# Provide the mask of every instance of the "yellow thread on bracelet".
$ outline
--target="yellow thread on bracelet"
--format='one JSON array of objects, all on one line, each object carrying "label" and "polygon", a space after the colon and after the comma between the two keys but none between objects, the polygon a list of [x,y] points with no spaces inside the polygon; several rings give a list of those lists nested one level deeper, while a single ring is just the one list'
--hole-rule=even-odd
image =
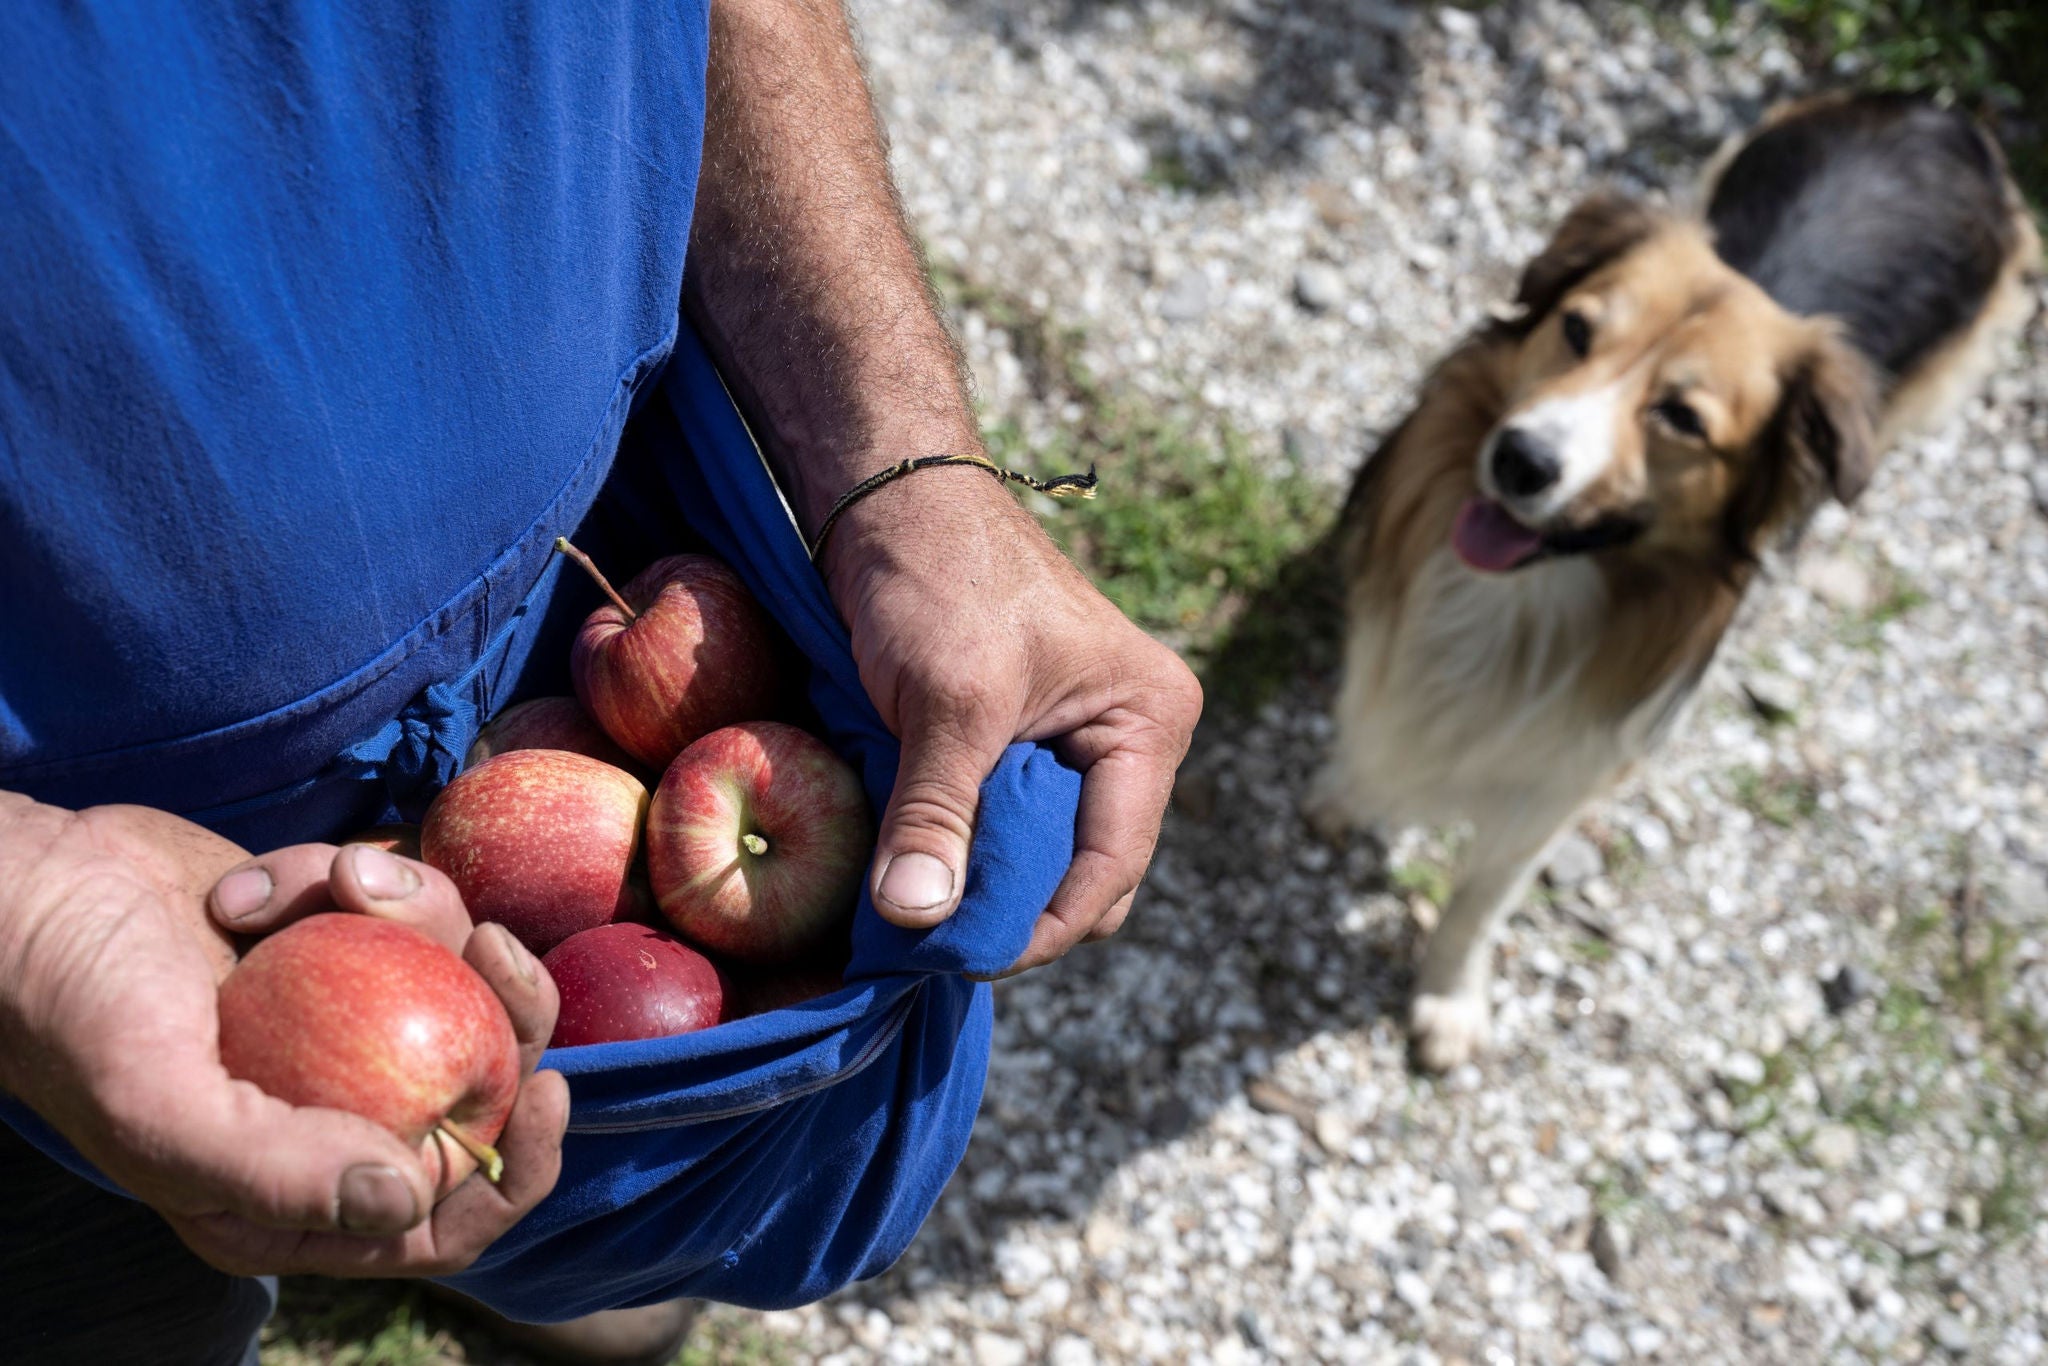
[{"label": "yellow thread on bracelet", "polygon": [[1045,480],[999,466],[982,454],[948,453],[908,458],[867,477],[843,494],[831,508],[810,548],[810,557],[815,564],[835,523],[846,510],[861,499],[901,477],[925,468],[965,465],[982,468],[1002,482],[1014,482],[1055,497],[1078,496],[1087,500],[1096,497],[1098,479],[1093,464],[1086,474],[1068,474]]}]

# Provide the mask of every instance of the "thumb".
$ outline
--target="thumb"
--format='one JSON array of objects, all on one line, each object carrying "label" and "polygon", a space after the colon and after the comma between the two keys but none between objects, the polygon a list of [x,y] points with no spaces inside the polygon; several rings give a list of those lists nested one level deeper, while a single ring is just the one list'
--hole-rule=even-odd
[{"label": "thumb", "polygon": [[964,880],[981,785],[1002,753],[1006,740],[971,726],[926,723],[906,726],[898,777],[881,828],[872,891],[881,918],[904,928],[923,929],[943,922],[957,907]]},{"label": "thumb", "polygon": [[296,1107],[210,1069],[214,1076],[186,1075],[175,1097],[147,1084],[127,1090],[133,1105],[116,1104],[115,1122],[126,1138],[109,1171],[148,1203],[179,1214],[229,1213],[271,1228],[342,1231],[374,1235],[396,1234],[420,1222],[432,1209],[436,1186],[417,1153],[374,1122],[341,1111]]}]

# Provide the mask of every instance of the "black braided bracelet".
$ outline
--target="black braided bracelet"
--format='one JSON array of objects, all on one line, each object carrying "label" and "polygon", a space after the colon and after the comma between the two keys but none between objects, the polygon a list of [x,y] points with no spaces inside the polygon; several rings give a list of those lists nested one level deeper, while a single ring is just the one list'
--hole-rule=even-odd
[{"label": "black braided bracelet", "polygon": [[1017,483],[1055,497],[1074,495],[1087,499],[1095,498],[1098,481],[1094,465],[1086,474],[1068,474],[1044,480],[999,466],[984,455],[966,453],[948,453],[908,458],[865,478],[840,497],[828,512],[810,548],[810,556],[815,564],[833,527],[842,514],[856,502],[897,479],[924,468],[965,465],[984,469],[1000,481]]}]

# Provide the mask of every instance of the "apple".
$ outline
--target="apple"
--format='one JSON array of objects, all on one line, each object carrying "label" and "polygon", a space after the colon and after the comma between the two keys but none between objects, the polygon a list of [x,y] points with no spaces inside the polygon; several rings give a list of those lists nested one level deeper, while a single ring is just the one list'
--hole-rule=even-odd
[{"label": "apple", "polygon": [[561,1004],[550,1047],[562,1047],[684,1034],[709,1027],[720,1021],[726,994],[720,973],[707,957],[667,932],[644,925],[621,922],[579,932],[558,944],[541,961],[558,988]]},{"label": "apple", "polygon": [[576,696],[605,732],[631,755],[658,773],[691,741],[721,727],[778,712],[782,693],[773,626],[733,570],[712,557],[687,553],[656,561],[617,593],[584,554],[560,538],[555,547],[581,564],[611,598],[588,616],[571,649],[571,670]]},{"label": "apple", "polygon": [[758,721],[722,728],[695,741],[668,767],[650,804],[647,829],[649,877],[660,911],[681,935],[710,950],[758,964],[789,963],[822,949],[854,903],[873,848],[873,831],[863,791],[854,770],[820,741],[792,725]]},{"label": "apple", "polygon": [[341,845],[360,844],[369,845],[410,859],[420,859],[420,826],[404,823],[391,823],[370,827],[341,841]]},{"label": "apple", "polygon": [[572,696],[531,699],[508,708],[483,727],[465,758],[465,767],[473,767],[496,754],[525,749],[553,749],[582,754],[631,772],[637,765],[584,711]]},{"label": "apple", "polygon": [[637,904],[630,877],[649,797],[645,786],[631,774],[590,757],[565,751],[532,749],[497,754],[457,777],[430,805],[421,830],[422,860],[451,877],[474,920],[501,923],[538,956],[573,934],[633,914]]},{"label": "apple", "polygon": [[219,987],[219,1054],[227,1072],[292,1105],[336,1108],[364,1116],[424,1150],[430,1139],[440,1162],[442,1194],[478,1167],[494,1182],[503,1169],[493,1144],[504,1128],[520,1082],[519,1047],[513,1025],[490,985],[461,958],[418,929],[362,914],[315,914],[257,942]]}]

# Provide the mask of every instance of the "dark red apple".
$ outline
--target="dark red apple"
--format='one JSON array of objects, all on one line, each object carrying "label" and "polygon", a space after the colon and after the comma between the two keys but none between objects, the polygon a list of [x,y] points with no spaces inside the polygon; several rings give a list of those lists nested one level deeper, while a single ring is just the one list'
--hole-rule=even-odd
[{"label": "dark red apple", "polygon": [[630,772],[637,764],[585,712],[574,697],[551,697],[528,700],[508,708],[482,729],[466,756],[464,767],[471,768],[496,754],[525,749],[552,749],[582,754]]},{"label": "dark red apple", "polygon": [[634,913],[637,903],[630,877],[649,797],[643,784],[629,773],[586,756],[563,751],[531,749],[500,754],[459,775],[436,799],[427,812],[421,834],[422,859],[452,878],[474,920],[500,922],[538,956],[573,934]]},{"label": "dark red apple", "polygon": [[492,1146],[506,1123],[520,1080],[519,1046],[512,1023],[488,983],[457,955],[413,927],[364,915],[323,912],[300,921],[254,944],[219,990],[219,1054],[228,1073],[295,1105],[347,1110],[381,1124],[440,1166],[442,1194],[480,1166],[494,1182],[502,1166]]},{"label": "dark red apple", "polygon": [[663,776],[648,810],[648,872],[657,903],[670,924],[693,943],[740,960],[759,964],[788,963],[822,950],[854,903],[873,848],[873,830],[861,785],[852,768],[814,737],[790,725],[751,721],[712,732],[685,748]]},{"label": "dark red apple", "polygon": [[593,611],[577,635],[570,660],[577,699],[610,737],[635,758],[659,772],[687,745],[706,733],[734,723],[769,716],[780,710],[782,687],[770,620],[731,569],[714,558],[686,553],[656,561],[616,593],[582,553],[558,539],[557,548],[577,559],[605,590],[611,601]]},{"label": "dark red apple", "polygon": [[616,923],[577,933],[550,950],[542,962],[558,988],[561,1004],[550,1047],[563,1047],[684,1034],[709,1027],[721,1020],[725,989],[719,971],[707,957],[669,933],[642,924]]}]

